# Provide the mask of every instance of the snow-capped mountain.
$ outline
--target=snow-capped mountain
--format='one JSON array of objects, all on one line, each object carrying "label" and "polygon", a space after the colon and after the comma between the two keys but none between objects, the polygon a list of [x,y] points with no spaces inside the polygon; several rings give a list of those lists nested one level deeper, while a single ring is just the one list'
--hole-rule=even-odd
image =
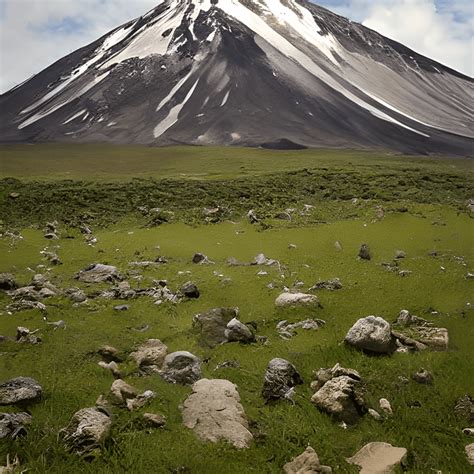
[{"label": "snow-capped mountain", "polygon": [[0,142],[51,141],[131,143],[160,145],[182,143],[202,145],[213,144],[256,146],[304,146],[385,149],[411,153],[442,153],[472,155],[474,81],[362,26],[303,0],[163,0],[156,8],[53,64],[47,69],[0,97]]}]

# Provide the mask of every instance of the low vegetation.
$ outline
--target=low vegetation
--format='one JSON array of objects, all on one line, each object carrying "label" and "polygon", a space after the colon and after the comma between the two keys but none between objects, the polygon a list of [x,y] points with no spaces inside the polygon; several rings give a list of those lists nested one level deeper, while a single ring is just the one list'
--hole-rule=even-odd
[{"label": "low vegetation", "polygon": [[[473,343],[472,279],[466,277],[473,270],[472,221],[467,202],[473,196],[472,168],[467,160],[389,156],[349,152],[275,152],[260,150],[181,148],[162,150],[90,146],[74,147],[56,146],[2,148],[0,272],[11,272],[22,287],[40,272],[60,290],[78,286],[90,297],[84,304],[73,304],[64,292],[43,301],[47,308],[10,312],[11,297],[0,291],[0,335],[14,338],[18,326],[40,331],[41,344],[19,344],[13,340],[0,341],[0,382],[18,376],[33,376],[44,388],[43,401],[28,408],[34,417],[26,436],[0,443],[0,465],[18,455],[22,468],[30,472],[69,473],[147,472],[198,473],[282,472],[282,466],[311,444],[323,463],[337,472],[358,472],[345,461],[369,441],[384,441],[408,449],[407,472],[424,473],[434,470],[457,473],[470,471],[463,448],[470,440],[461,432],[469,423],[456,417],[453,408],[460,396],[474,392],[472,377]],[[182,424],[180,406],[191,392],[190,387],[167,383],[158,374],[143,376],[127,356],[150,337],[162,340],[170,351],[187,350],[202,359],[203,378],[224,378],[236,384],[255,439],[248,449],[238,450],[225,443],[204,443]],[[115,410],[111,434],[98,457],[88,460],[67,452],[57,435],[78,409],[94,406],[99,395],[108,393],[114,378],[98,364],[98,348],[106,344],[116,347],[126,360],[120,366],[125,380],[142,391],[153,390],[158,396],[139,411]],[[370,356],[341,343],[349,328],[362,316],[377,315],[392,323],[403,308],[449,331],[450,349],[445,352],[396,353],[390,356]],[[381,422],[365,415],[355,426],[343,427],[310,403],[312,371],[337,364],[357,370],[363,379],[369,405],[377,410],[380,397],[389,399],[395,414]],[[94,262],[115,265],[135,289],[148,287],[162,278],[173,291],[191,279],[200,290],[200,298],[158,305],[145,296],[123,301],[93,296],[111,284],[85,284],[73,279],[76,273]],[[218,307],[238,307],[241,321],[254,324],[259,339],[253,344],[226,343],[211,349],[201,345],[192,323],[193,315]],[[292,362],[305,380],[296,389],[293,401],[264,402],[261,391],[267,363],[276,356]],[[316,283],[339,277],[342,290],[316,290],[322,307],[276,308],[273,301],[285,287],[306,292]],[[327,324],[316,330],[298,329],[293,338],[283,339],[275,328],[280,320],[295,322],[309,318],[323,319]],[[228,257],[249,263],[259,254],[280,261],[280,266],[229,266]],[[164,428],[152,430],[141,425],[143,411],[164,414],[167,420]],[[410,377],[422,367],[434,374],[434,385],[417,384]],[[44,239],[45,222],[57,220],[58,241]],[[197,251],[207,255],[213,264],[195,265],[191,259]],[[407,255],[398,262],[405,275],[389,269],[398,250]],[[357,259],[361,243],[369,244],[371,261]],[[154,261],[161,256],[164,263],[139,268],[130,262]],[[56,253],[62,263],[53,266],[41,251]],[[79,227],[88,226],[97,242],[87,241]],[[237,367],[215,368],[224,361],[238,361]],[[246,215],[253,208],[258,222],[251,224]],[[126,311],[113,310],[119,303],[130,306]],[[64,320],[65,329],[47,323]]]}]

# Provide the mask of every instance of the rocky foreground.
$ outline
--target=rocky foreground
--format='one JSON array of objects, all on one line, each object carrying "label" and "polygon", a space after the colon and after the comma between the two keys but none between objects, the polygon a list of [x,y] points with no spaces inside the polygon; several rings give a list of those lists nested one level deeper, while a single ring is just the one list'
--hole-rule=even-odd
[{"label": "rocky foreground", "polygon": [[[310,283],[299,278],[292,260],[285,261],[258,253],[251,259],[215,256],[208,252],[189,253],[184,262],[172,254],[163,255],[158,247],[153,259],[136,250],[135,259],[115,265],[101,248],[101,230],[95,233],[85,223],[80,229],[77,245],[99,258],[70,272],[75,261],[64,249],[67,245],[64,228],[56,222],[48,223],[39,239],[44,245],[39,255],[42,261],[28,281],[23,270],[0,274],[2,321],[9,320],[12,324],[2,326],[2,357],[25,350],[47,351],[58,335],[76,331],[73,314],[89,314],[109,308],[116,321],[129,317],[135,343],[115,347],[112,327],[105,327],[101,339],[107,341],[84,356],[92,372],[96,366],[102,392],[92,384],[87,388],[92,403],[69,413],[67,423],[55,432],[63,451],[91,460],[106,452],[125,418],[129,430],[169,430],[166,412],[154,409],[161,394],[154,389],[157,378],[171,390],[186,386],[177,405],[183,426],[204,443],[224,442],[241,451],[266,442],[254,414],[248,416],[247,381],[219,375],[245,372],[238,360],[226,357],[234,351],[265,354],[265,369],[251,374],[254,397],[262,407],[297,407],[306,402],[306,407],[340,429],[341,440],[369,421],[379,425],[374,431],[380,436],[400,416],[406,416],[398,395],[373,377],[370,364],[400,363],[398,374],[392,374],[398,391],[431,390],[443,382],[443,376],[419,364],[459,350],[450,341],[450,329],[437,322],[450,322],[432,307],[424,318],[406,308],[384,317],[377,315],[377,297],[370,302],[375,314],[352,314],[334,328],[331,314],[325,312],[326,301],[342,302],[347,288],[356,285],[353,273],[338,273],[336,265],[330,278],[321,278]],[[13,471],[19,460],[13,457],[17,440],[28,440],[31,431],[47,429],[44,419],[35,415],[56,391],[49,378],[31,377],[35,371],[27,368],[17,375],[19,367],[14,370],[3,370],[0,386],[0,405],[8,408],[0,416],[0,437],[10,443],[11,454],[4,472]],[[409,468],[418,448],[412,445],[397,446],[375,437],[360,444],[343,466],[330,463],[313,443],[294,458],[279,466],[288,474],[345,471],[353,465],[368,473],[387,473],[400,466]],[[409,251],[393,248],[391,259],[382,261],[370,243],[358,242],[356,251],[344,252],[345,242],[333,241],[331,251],[352,263],[356,272],[378,272],[400,288],[417,278],[423,267],[413,265]],[[202,275],[211,276],[232,304],[205,308],[187,317],[182,326],[186,336],[175,339],[172,332],[160,338],[160,322],[146,323],[135,317],[138,308],[151,312],[167,311],[169,316],[178,308],[194,308],[210,290]],[[233,291],[235,278],[252,279],[252,285],[261,286],[271,300],[273,317],[252,322],[239,308],[246,296]],[[300,340],[323,341],[329,330],[341,334],[325,349],[334,363],[324,366],[315,361],[309,378],[306,362],[301,370],[295,355]],[[474,278],[466,258],[427,248],[423,256],[437,265],[439,278],[456,264],[456,277],[465,284]],[[474,434],[474,401],[471,394],[463,393],[448,411],[463,420],[465,436]],[[246,214],[245,233],[260,221],[253,210]],[[302,263],[299,245],[289,242],[285,251]],[[20,234],[2,234],[13,247],[25,238]],[[178,269],[179,279],[157,278],[169,273],[168,268]],[[466,460],[473,465],[473,444],[466,444]],[[412,399],[410,409],[425,410],[421,403]],[[219,353],[220,362],[211,370],[208,363]],[[294,347],[288,358],[282,357],[282,347]],[[64,317],[53,321],[58,304]],[[313,277],[319,273],[302,264]],[[17,319],[16,333],[8,329]],[[349,355],[355,364],[346,365]],[[385,219],[382,213],[375,223]]]}]

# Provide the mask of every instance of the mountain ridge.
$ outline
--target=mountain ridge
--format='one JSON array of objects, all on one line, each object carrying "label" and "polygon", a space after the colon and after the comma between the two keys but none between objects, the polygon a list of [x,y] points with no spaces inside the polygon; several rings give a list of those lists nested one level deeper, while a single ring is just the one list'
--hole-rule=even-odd
[{"label": "mountain ridge", "polygon": [[215,0],[211,1],[166,0],[146,14],[115,29],[88,45],[59,60],[43,71],[0,97],[0,142],[32,142],[57,141],[131,143],[153,145],[181,143],[200,145],[214,144],[253,146],[278,144],[285,140],[298,146],[373,149],[385,149],[408,153],[472,154],[472,113],[468,100],[474,89],[472,79],[425,57],[378,33],[313,4],[288,0]]}]

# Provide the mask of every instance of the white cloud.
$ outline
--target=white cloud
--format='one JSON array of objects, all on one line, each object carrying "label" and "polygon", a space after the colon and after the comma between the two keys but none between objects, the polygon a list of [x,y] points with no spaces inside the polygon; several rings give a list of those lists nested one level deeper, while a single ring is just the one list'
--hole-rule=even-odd
[{"label": "white cloud", "polygon": [[460,1],[456,2],[448,2],[444,9],[442,3],[438,9],[433,0],[387,0],[376,2],[368,8],[363,24],[389,37],[402,43],[418,52],[435,60],[471,76],[474,75],[474,65],[473,12],[473,7],[471,2]]},{"label": "white cloud", "polygon": [[161,2],[157,0],[0,0],[0,92],[5,92],[18,83],[39,72],[57,60],[79,48],[97,39],[117,26],[143,14]]},{"label": "white cloud", "polygon": [[[93,41],[119,25],[141,15],[158,4],[161,0],[0,0],[0,92],[5,91],[43,69],[67,54]],[[432,0],[315,0],[319,3],[337,11],[407,45],[417,51],[463,72],[473,75],[473,10],[471,0],[437,0],[438,10]]]}]

